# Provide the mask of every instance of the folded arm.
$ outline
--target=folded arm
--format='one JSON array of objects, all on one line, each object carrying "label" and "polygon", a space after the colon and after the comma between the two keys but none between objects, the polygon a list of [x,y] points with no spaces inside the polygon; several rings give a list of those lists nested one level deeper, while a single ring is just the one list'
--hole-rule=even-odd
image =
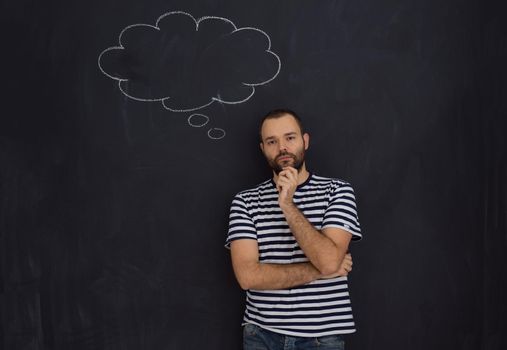
[{"label": "folded arm", "polygon": [[298,183],[298,170],[288,167],[279,173],[276,181],[279,194],[278,202],[292,233],[309,261],[324,275],[337,273],[344,258],[347,253],[352,234],[343,229],[332,227],[325,228],[320,231],[314,227],[297,207],[293,200],[293,196],[296,190]]},{"label": "folded arm", "polygon": [[234,272],[240,286],[245,290],[249,289],[268,290],[289,288],[302,285],[322,278],[331,278],[341,276],[345,276],[352,270],[352,259],[348,253],[342,261],[338,271],[332,274],[323,274],[310,262],[287,264],[281,264],[263,263],[259,262],[258,246],[257,241],[249,239],[242,239],[231,242],[231,255]]},{"label": "folded arm", "polygon": [[342,229],[333,227],[326,228],[321,231],[317,230],[294,204],[282,208],[284,214],[291,231],[296,239],[300,247],[313,265],[323,274],[334,274],[338,272],[341,264],[348,250],[352,234]]}]

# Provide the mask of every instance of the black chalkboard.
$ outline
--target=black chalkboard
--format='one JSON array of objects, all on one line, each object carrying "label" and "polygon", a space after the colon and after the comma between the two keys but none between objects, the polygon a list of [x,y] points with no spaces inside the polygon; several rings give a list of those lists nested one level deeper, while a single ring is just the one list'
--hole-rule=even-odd
[{"label": "black chalkboard", "polygon": [[312,138],[306,164],[313,173],[350,180],[355,189],[365,239],[351,246],[355,266],[349,282],[358,332],[346,338],[348,349],[506,349],[507,209],[506,122],[506,27],[502,3],[473,1],[239,1],[57,1],[41,2],[5,0],[1,5],[2,89],[0,145],[0,349],[241,349],[241,321],[245,297],[234,279],[225,242],[229,206],[234,194],[271,176],[258,147],[258,119],[271,108],[287,107],[299,112]]}]

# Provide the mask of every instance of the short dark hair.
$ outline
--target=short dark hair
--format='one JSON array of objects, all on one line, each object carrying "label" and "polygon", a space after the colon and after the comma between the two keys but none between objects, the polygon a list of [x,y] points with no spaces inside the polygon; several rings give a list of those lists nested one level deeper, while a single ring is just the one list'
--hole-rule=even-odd
[{"label": "short dark hair", "polygon": [[284,116],[285,115],[289,115],[293,117],[296,121],[300,129],[301,135],[303,135],[304,131],[303,125],[301,119],[297,114],[297,113],[292,110],[285,108],[278,108],[280,109],[275,109],[270,111],[266,114],[264,116],[261,120],[259,127],[259,135],[261,143],[262,141],[262,127],[265,121],[269,119],[276,119]]}]

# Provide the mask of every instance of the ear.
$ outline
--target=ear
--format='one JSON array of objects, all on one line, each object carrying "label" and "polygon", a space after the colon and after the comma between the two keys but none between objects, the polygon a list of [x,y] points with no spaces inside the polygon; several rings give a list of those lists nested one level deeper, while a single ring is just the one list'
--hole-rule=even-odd
[{"label": "ear", "polygon": [[307,150],[309,146],[309,141],[310,137],[308,133],[304,133],[303,135],[304,145],[305,150]]},{"label": "ear", "polygon": [[264,145],[262,141],[259,143],[259,145],[261,150],[264,154]]}]

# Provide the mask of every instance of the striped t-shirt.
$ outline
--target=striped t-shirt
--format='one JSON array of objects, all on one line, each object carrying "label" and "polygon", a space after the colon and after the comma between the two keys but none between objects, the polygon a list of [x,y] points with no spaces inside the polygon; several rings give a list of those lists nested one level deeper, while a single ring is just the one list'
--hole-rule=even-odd
[{"label": "striped t-shirt", "polygon": [[[301,286],[280,290],[247,290],[244,323],[251,323],[271,331],[292,336],[315,337],[356,332],[354,324],[346,277],[317,280]],[[308,261],[291,232],[278,203],[278,193],[272,178],[251,189],[240,192],[235,197],[231,205],[228,236],[226,242],[228,249],[232,240],[243,239],[257,239],[259,250],[259,262],[264,263],[287,264]],[[297,188],[293,198],[295,204],[317,230],[329,227],[337,227],[352,233],[352,240],[358,240],[362,237],[356,209],[354,193],[350,184],[336,179],[322,177],[310,174],[309,178]]]}]

